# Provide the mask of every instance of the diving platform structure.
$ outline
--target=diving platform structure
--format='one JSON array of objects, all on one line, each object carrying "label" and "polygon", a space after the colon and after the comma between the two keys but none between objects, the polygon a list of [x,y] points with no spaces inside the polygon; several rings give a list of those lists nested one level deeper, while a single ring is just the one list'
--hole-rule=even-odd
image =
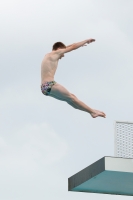
[{"label": "diving platform structure", "polygon": [[99,160],[82,170],[69,178],[68,179],[68,191],[80,192],[95,193],[109,194],[116,195],[122,195],[133,196],[133,159],[129,158],[111,157],[104,157]]},{"label": "diving platform structure", "polygon": [[131,122],[115,121],[114,138],[114,150],[115,157],[104,157],[92,164],[87,167],[69,178],[68,179],[68,190],[71,191],[79,192],[98,193],[107,194],[118,195],[122,195],[133,196],[133,122]]}]

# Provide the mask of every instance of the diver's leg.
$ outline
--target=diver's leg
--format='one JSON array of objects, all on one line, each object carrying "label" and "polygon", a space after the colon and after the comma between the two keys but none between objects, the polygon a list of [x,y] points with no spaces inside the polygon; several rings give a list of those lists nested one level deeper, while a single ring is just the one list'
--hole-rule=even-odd
[{"label": "diver's leg", "polygon": [[[57,96],[54,95],[50,93],[50,95],[48,95],[59,100],[64,101],[66,101],[62,99]],[[76,109],[78,109],[77,106],[76,106],[73,104],[69,102],[67,102],[67,103]]]},{"label": "diver's leg", "polygon": [[72,106],[77,109],[90,113],[93,118],[98,117],[98,116],[105,117],[105,114],[103,112],[96,110],[95,110],[91,108],[81,101],[74,95],[72,94],[65,88],[61,85],[57,83],[54,85],[53,85],[50,93],[49,96],[51,96],[55,98],[60,100],[65,101]]}]

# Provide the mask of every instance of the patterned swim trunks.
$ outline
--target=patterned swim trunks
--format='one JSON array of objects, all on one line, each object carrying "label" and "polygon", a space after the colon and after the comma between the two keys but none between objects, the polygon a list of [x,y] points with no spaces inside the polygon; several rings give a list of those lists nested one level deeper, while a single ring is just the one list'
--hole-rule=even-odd
[{"label": "patterned swim trunks", "polygon": [[54,81],[50,81],[52,82],[45,82],[45,83],[41,85],[41,90],[44,95],[49,95],[51,90],[52,86],[56,84],[56,82]]}]

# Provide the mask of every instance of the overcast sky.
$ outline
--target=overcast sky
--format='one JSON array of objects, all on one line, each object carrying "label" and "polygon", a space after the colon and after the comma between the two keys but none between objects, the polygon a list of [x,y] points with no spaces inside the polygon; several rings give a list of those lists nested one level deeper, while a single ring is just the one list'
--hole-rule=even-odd
[{"label": "overcast sky", "polygon": [[[133,0],[127,0],[33,0],[0,0],[0,91],[1,95],[0,100],[0,200],[41,200],[46,199],[53,200],[89,200],[87,199],[95,200],[99,199],[106,200],[126,200],[127,197],[107,195],[68,192],[68,178],[97,160],[105,156],[114,156],[114,120],[127,121],[133,121],[133,58],[132,54],[133,50]],[[59,66],[54,80],[61,84],[92,108],[98,109],[104,111],[107,116],[106,120],[102,118],[92,119],[88,113],[76,110],[65,103],[43,95],[40,90],[40,66],[44,55],[50,51],[54,42],[61,41],[67,45],[84,40],[90,38],[95,38],[96,42],[65,55],[65,57],[59,62]]]}]

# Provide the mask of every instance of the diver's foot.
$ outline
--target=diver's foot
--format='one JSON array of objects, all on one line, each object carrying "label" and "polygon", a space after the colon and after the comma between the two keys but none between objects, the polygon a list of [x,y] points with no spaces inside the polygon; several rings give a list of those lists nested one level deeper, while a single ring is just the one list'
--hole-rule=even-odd
[{"label": "diver's foot", "polygon": [[97,110],[93,110],[91,114],[91,115],[93,118],[100,117],[104,117],[105,119],[106,115],[106,114],[102,112]]}]

